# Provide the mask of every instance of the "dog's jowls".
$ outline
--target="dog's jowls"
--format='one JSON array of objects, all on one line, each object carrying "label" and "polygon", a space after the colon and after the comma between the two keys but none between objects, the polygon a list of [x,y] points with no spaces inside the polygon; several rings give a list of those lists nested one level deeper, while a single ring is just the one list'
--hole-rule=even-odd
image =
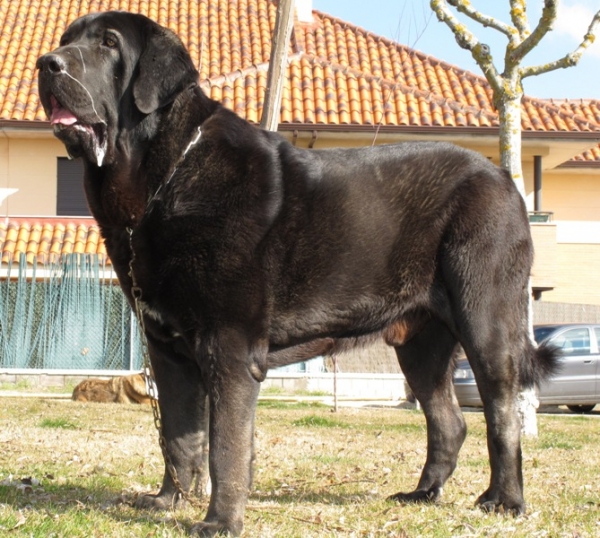
[{"label": "dog's jowls", "polygon": [[[198,73],[177,35],[141,15],[111,12],[79,18],[65,31],[58,48],[38,60],[40,97],[56,134],[71,155],[84,159],[86,194],[125,294],[132,299],[129,262],[142,293],[145,328],[158,390],[168,453],[183,487],[188,489],[203,462],[208,404],[212,493],[206,517],[190,529],[195,535],[240,534],[252,476],[254,414],[259,386],[268,368],[343,349],[360,340],[382,336],[395,348],[402,369],[427,418],[427,459],[415,491],[390,495],[399,502],[428,502],[437,499],[454,468],[467,431],[452,388],[452,357],[459,343],[464,348],[477,378],[487,418],[491,481],[477,502],[485,509],[521,513],[524,509],[519,420],[515,406],[519,388],[532,385],[551,372],[556,355],[547,348],[535,350],[528,336],[528,281],[533,253],[526,208],[509,175],[477,153],[443,143],[407,143],[359,149],[307,150],[296,148],[276,134],[259,130],[205,95],[198,85]],[[168,508],[179,495],[167,471],[160,492],[138,499],[139,507]],[[133,229],[131,250],[128,226]]]}]

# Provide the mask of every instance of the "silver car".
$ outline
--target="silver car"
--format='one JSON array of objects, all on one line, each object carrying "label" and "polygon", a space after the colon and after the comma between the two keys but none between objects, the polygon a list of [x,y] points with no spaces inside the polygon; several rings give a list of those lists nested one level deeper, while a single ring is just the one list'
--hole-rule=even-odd
[{"label": "silver car", "polygon": [[[563,350],[563,356],[559,373],[538,387],[538,397],[541,405],[566,405],[568,409],[576,413],[590,413],[600,400],[600,325],[590,324],[557,324],[555,325],[539,325],[534,328],[535,339],[539,343],[547,340]],[[481,406],[482,404],[473,373],[466,358],[461,358],[458,362],[454,375],[454,384],[456,396],[461,406]]]}]

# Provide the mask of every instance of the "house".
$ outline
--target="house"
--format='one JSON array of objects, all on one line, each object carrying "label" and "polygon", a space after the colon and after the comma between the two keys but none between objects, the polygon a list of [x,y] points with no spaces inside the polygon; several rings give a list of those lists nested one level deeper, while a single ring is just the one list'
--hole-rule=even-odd
[{"label": "house", "polygon": [[[39,56],[57,46],[60,35],[71,21],[85,13],[110,9],[135,10],[178,32],[199,70],[203,90],[252,123],[260,122],[276,8],[275,0],[138,0],[41,0],[0,0],[0,192],[8,195],[0,205],[0,248],[3,265],[14,263],[20,251],[26,253],[29,261],[54,258],[65,252],[91,252],[106,256],[95,225],[88,217],[80,182],[81,164],[68,159],[63,145],[54,138],[38,99],[35,63]],[[492,92],[484,78],[311,8],[311,0],[296,0],[297,14],[289,48],[289,62],[284,85],[279,132],[296,145],[311,148],[366,145],[409,140],[444,140],[477,150],[498,163],[498,116],[492,104]],[[543,100],[525,96],[522,106],[523,156],[528,209],[534,212],[531,226],[537,250],[532,284],[536,298],[551,302],[600,305],[600,157],[600,100],[578,101]]]}]

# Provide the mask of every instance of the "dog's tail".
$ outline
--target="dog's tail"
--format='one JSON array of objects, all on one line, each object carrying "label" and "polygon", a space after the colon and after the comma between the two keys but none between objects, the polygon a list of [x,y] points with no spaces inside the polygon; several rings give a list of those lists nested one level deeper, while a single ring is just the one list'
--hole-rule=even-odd
[{"label": "dog's tail", "polygon": [[521,386],[524,388],[531,388],[550,378],[554,375],[559,372],[562,353],[560,349],[554,345],[547,343],[543,343],[536,347],[529,339],[527,342],[527,351],[525,355],[525,359],[521,364]]}]

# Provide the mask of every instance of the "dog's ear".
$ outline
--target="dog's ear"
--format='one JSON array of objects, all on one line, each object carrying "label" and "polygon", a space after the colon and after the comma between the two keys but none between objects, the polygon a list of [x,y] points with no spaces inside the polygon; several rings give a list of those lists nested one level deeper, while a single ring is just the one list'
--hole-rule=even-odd
[{"label": "dog's ear", "polygon": [[145,47],[139,59],[137,76],[133,86],[133,93],[136,106],[143,113],[148,114],[172,102],[180,92],[191,86],[197,84],[198,74],[187,51],[177,36],[169,30],[158,26],[149,30],[150,34]]}]

